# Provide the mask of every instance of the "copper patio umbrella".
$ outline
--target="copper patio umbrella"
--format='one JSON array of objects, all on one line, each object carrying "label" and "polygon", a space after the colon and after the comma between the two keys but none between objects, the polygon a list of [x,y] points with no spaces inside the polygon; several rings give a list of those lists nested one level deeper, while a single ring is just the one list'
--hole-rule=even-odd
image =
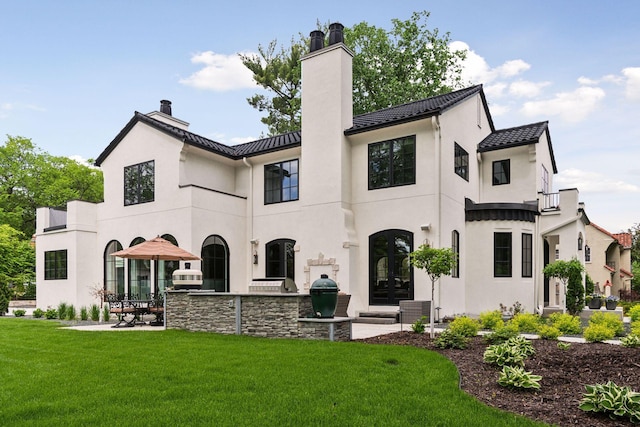
[{"label": "copper patio umbrella", "polygon": [[158,265],[157,261],[161,260],[168,261],[193,260],[201,260],[201,258],[175,245],[169,241],[158,236],[155,238],[113,253],[111,255],[123,258],[143,260],[154,260],[154,290],[157,290],[158,270]]}]

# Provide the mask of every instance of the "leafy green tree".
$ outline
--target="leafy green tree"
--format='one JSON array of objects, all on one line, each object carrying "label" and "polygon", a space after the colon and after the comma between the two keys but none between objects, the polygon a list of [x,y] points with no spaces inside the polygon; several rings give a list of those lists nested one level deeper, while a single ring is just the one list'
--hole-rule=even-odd
[{"label": "leafy green tree", "polygon": [[[429,11],[413,12],[409,20],[392,19],[392,29],[388,31],[362,22],[344,30],[345,44],[355,53],[353,64],[354,114],[360,114],[448,92],[461,86],[461,61],[467,52],[451,51],[449,47],[449,32],[441,36],[438,29],[429,30],[427,26]],[[300,35],[298,40],[292,39],[289,49],[276,50],[277,41],[272,41],[267,47],[259,46],[257,55],[240,54],[243,64],[253,72],[255,81],[271,95],[258,94],[248,99],[249,104],[260,111],[266,111],[268,115],[260,120],[268,126],[269,135],[273,135],[300,129],[300,105],[301,73],[300,58],[309,45],[307,37]]]},{"label": "leafy green tree", "polygon": [[26,285],[32,283],[35,278],[35,257],[34,250],[29,241],[24,239],[24,235],[7,224],[0,224],[0,315],[6,312],[9,300],[24,293]]},{"label": "leafy green tree", "polygon": [[439,280],[442,275],[450,275],[457,262],[457,256],[451,248],[433,248],[426,244],[423,244],[415,251],[410,254],[410,261],[413,266],[422,270],[427,273],[431,281],[430,328],[431,339],[435,334],[434,327],[434,302],[435,282]]},{"label": "leafy green tree", "polygon": [[98,203],[103,197],[103,183],[101,171],[81,164],[69,158],[53,156],[43,152],[27,138],[8,136],[7,140],[0,148],[0,223],[7,224],[23,233],[25,239],[30,239],[35,230],[36,208],[42,206],[62,207],[70,200],[79,200]]},{"label": "leafy green tree", "polygon": [[565,290],[566,302],[566,309],[572,315],[578,315],[584,306],[584,297],[585,289],[583,285],[582,273],[584,269],[583,265],[575,257],[569,261],[562,260],[558,260],[545,266],[543,272],[546,277],[554,277],[559,279],[563,284]]}]

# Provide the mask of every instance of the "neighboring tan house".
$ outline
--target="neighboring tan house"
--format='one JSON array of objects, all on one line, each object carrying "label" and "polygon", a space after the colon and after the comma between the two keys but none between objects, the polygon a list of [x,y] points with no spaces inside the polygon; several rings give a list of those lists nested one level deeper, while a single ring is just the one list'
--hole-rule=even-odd
[{"label": "neighboring tan house", "polygon": [[[95,290],[135,294],[155,293],[171,285],[171,273],[179,264],[161,262],[156,275],[150,262],[116,258],[110,253],[160,235],[203,258],[191,265],[204,271],[204,289],[234,293],[248,292],[251,281],[266,277],[291,277],[303,293],[324,272],[336,281],[342,291],[352,295],[348,314],[370,311],[396,311],[401,300],[430,300],[431,290],[427,274],[410,266],[408,254],[425,242],[435,247],[452,247],[461,260],[451,276],[442,277],[437,286],[435,303],[442,316],[464,313],[474,314],[519,302],[530,312],[564,305],[564,290],[545,280],[541,269],[558,254],[561,259],[585,258],[577,242],[584,237],[587,219],[576,188],[552,192],[556,164],[547,121],[496,131],[481,85],[353,117],[352,92],[352,52],[342,43],[341,32],[329,35],[335,42],[326,47],[316,45],[302,60],[302,130],[230,147],[188,131],[188,123],[172,116],[170,102],[163,101],[159,112],[136,113],[95,161],[104,173],[104,203],[69,202],[66,212],[41,207],[37,217],[37,290],[39,307],[53,306],[62,301],[80,306],[96,303]],[[157,274],[158,289],[151,284]]]},{"label": "neighboring tan house", "polygon": [[630,233],[611,233],[594,223],[590,223],[586,230],[585,255],[585,269],[596,285],[594,291],[607,295],[620,295],[620,291],[630,291],[632,275],[631,270],[631,259],[632,237]]}]

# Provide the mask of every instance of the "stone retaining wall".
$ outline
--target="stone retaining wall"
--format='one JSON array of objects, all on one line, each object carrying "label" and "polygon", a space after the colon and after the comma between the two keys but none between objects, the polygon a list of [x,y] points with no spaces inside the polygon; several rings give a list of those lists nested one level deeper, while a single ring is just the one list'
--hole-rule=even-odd
[{"label": "stone retaining wall", "polygon": [[167,291],[166,304],[166,326],[170,329],[183,329],[193,331],[203,331],[227,334],[242,334],[254,336],[285,338],[328,339],[347,341],[351,339],[351,318],[314,319],[310,296],[306,294],[234,294],[195,290]]}]

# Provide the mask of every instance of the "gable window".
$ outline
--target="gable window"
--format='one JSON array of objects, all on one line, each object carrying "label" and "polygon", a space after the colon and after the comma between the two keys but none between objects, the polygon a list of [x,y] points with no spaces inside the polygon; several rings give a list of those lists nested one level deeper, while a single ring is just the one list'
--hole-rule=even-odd
[{"label": "gable window", "polygon": [[505,160],[493,161],[493,185],[501,185],[510,183],[510,159]]},{"label": "gable window", "polygon": [[522,277],[532,277],[533,264],[532,263],[533,257],[532,238],[532,234],[524,233],[522,235]]},{"label": "gable window", "polygon": [[462,147],[455,143],[454,150],[454,169],[455,173],[465,180],[469,180],[468,174],[469,164],[469,158],[468,154]]},{"label": "gable window", "polygon": [[459,232],[456,230],[452,230],[452,250],[455,256],[456,263],[451,272],[451,276],[455,278],[459,278],[460,270],[460,250],[459,243],[460,245],[459,236]]},{"label": "gable window", "polygon": [[298,200],[298,179],[299,175],[298,170],[298,159],[266,165],[264,169],[265,194],[265,204],[279,203],[289,201]]},{"label": "gable window", "polygon": [[266,277],[289,278],[294,279],[295,266],[294,249],[295,241],[288,239],[277,239],[266,244]]},{"label": "gable window", "polygon": [[124,168],[124,205],[126,206],[150,202],[154,201],[154,160],[128,166]]},{"label": "gable window", "polygon": [[45,280],[60,280],[67,279],[67,250],[46,251],[44,254],[45,260],[45,265],[44,276]]},{"label": "gable window", "polygon": [[541,177],[542,181],[541,186],[542,184],[542,190],[543,194],[549,194],[550,191],[549,174],[545,166],[543,164],[542,166]]},{"label": "gable window", "polygon": [[494,232],[494,277],[512,277],[512,233],[508,232]]},{"label": "gable window", "polygon": [[415,135],[369,144],[368,149],[369,162],[368,175],[369,190],[383,188],[406,185],[415,184]]}]

